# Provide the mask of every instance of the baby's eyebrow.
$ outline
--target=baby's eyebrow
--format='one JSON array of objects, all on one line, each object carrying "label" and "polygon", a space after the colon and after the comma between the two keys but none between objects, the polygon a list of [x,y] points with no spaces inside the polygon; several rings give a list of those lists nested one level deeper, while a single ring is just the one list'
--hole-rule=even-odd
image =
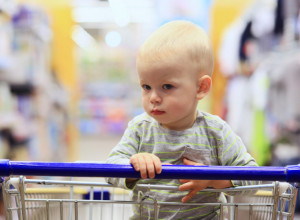
[{"label": "baby's eyebrow", "polygon": [[149,83],[141,82],[140,81],[140,85],[149,85]]},{"label": "baby's eyebrow", "polygon": [[172,79],[168,80],[170,79],[167,80],[162,83],[165,84],[177,84],[178,82],[178,80],[174,79],[176,80]]}]

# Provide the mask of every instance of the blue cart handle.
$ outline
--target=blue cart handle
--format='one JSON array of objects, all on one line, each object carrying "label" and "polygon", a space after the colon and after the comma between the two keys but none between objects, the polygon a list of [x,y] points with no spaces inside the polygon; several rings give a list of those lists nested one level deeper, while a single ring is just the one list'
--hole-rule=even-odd
[{"label": "blue cart handle", "polygon": [[[155,178],[160,179],[201,179],[230,180],[258,180],[275,181],[300,182],[300,164],[296,165],[292,165],[284,167],[263,166],[259,167],[237,166],[203,166],[181,165],[162,165],[162,170],[161,174],[156,175]],[[101,163],[79,163],[81,162],[69,163],[43,162],[22,162],[6,160],[0,160],[0,176],[4,177],[13,175],[36,176],[62,176],[85,177],[107,177],[130,178],[140,178],[140,173],[134,170],[134,168],[130,165],[111,164]]]}]

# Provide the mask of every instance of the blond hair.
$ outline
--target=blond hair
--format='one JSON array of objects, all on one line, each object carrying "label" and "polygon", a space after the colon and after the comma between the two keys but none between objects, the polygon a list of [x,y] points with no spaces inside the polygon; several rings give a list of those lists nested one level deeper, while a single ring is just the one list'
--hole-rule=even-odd
[{"label": "blond hair", "polygon": [[195,63],[200,73],[203,74],[211,75],[213,71],[213,54],[211,46],[210,41],[205,31],[200,27],[191,22],[187,21],[172,21],[165,24],[156,30],[144,43],[141,47],[138,54],[138,59],[143,59],[143,61],[153,62],[162,60],[176,54],[180,56],[183,55],[187,56],[188,59]]}]

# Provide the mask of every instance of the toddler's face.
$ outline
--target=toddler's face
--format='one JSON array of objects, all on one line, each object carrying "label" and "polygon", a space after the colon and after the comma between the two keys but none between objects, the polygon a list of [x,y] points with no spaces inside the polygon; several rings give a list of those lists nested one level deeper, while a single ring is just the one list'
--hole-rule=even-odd
[{"label": "toddler's face", "polygon": [[196,115],[196,109],[198,101],[197,96],[197,78],[191,63],[187,60],[184,60],[174,57],[164,60],[154,62],[146,61],[142,59],[137,59],[137,68],[142,89],[142,96],[143,106],[146,112],[160,123],[164,127],[173,130],[183,130],[191,127],[195,121]]}]

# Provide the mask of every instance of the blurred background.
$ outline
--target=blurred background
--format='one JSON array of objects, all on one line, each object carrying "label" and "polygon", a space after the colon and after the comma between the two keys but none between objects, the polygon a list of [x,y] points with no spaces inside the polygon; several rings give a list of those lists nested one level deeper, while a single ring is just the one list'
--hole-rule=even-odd
[{"label": "blurred background", "polygon": [[299,164],[300,150],[300,90],[299,11],[300,1],[266,0],[253,1],[223,0],[166,0],[162,1],[150,0],[70,0],[38,0],[32,1],[0,0],[0,157],[15,160],[70,161],[83,160],[105,160],[109,151],[118,141],[131,118],[143,111],[141,101],[135,66],[135,58],[138,48],[150,33],[165,22],[178,19],[190,20],[203,27],[211,38],[215,56],[215,63],[213,79],[213,89],[209,96],[199,104],[199,109],[218,115],[227,121],[243,140],[260,165]]},{"label": "blurred background", "polygon": [[241,136],[248,149],[260,165],[282,166],[300,163],[300,58],[299,41],[300,21],[299,17],[300,1],[268,0],[162,0],[0,0],[0,158],[8,158],[12,160],[47,161],[104,161],[112,148],[119,140],[130,119],[143,111],[141,101],[135,66],[135,58],[138,48],[154,29],[171,20],[182,19],[189,20],[203,27],[211,37],[215,58],[212,92],[199,105],[199,109],[218,115],[228,122],[236,133]]},{"label": "blurred background", "polygon": [[109,0],[0,0],[0,157],[15,160],[68,161],[85,160],[105,160],[109,151],[118,141],[131,118],[143,112],[135,66],[135,58],[139,47],[151,32],[167,21],[179,19],[190,20],[204,28],[211,38],[215,57],[212,93],[199,104],[199,109],[218,115],[227,121],[243,140],[260,165],[299,164],[300,150],[300,94],[299,17],[300,1],[266,0],[249,0],[245,1],[233,0]]}]

